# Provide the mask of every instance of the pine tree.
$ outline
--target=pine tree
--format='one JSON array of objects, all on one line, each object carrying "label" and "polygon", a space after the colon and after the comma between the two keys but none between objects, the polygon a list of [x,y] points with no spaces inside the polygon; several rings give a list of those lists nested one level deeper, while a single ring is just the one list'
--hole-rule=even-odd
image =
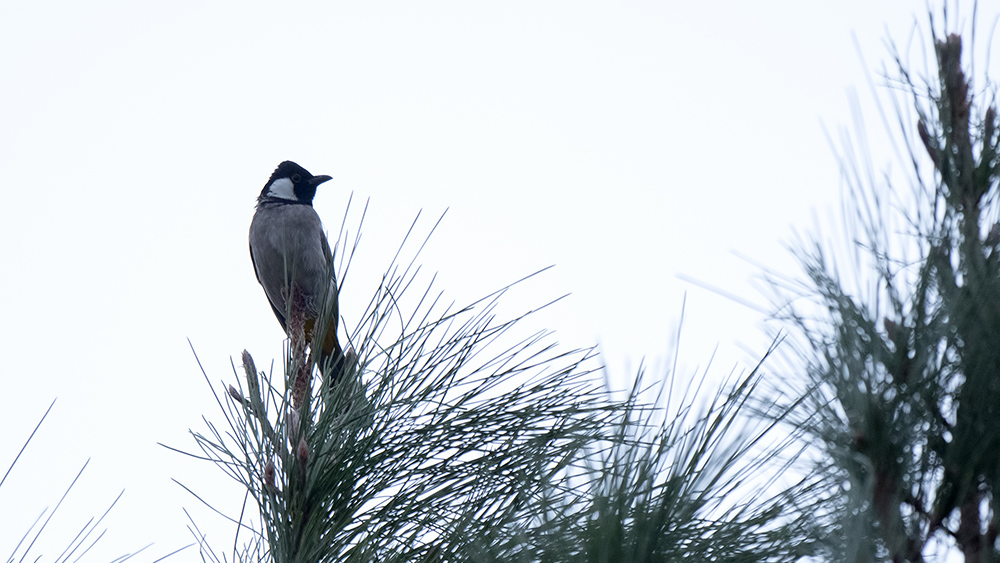
[{"label": "pine tree", "polygon": [[[798,248],[808,281],[802,286],[781,285],[782,315],[791,322],[808,385],[801,395],[787,393],[796,403],[791,427],[813,448],[807,457],[815,462],[813,477],[821,494],[806,507],[826,529],[825,558],[834,561],[921,561],[941,558],[946,550],[960,550],[967,563],[998,561],[997,539],[1000,522],[1000,356],[1000,225],[997,221],[998,127],[993,89],[977,89],[966,72],[971,57],[963,55],[963,37],[953,33],[941,38],[932,30],[937,76],[922,83],[911,75],[897,54],[896,112],[907,150],[909,192],[866,169],[867,155],[848,154],[844,167],[851,190],[848,208],[854,247],[849,260],[860,266],[861,281],[850,279],[836,253],[820,241]],[[899,97],[914,104],[916,116],[906,109]],[[864,272],[876,274],[865,282]]]},{"label": "pine tree", "polygon": [[[527,314],[502,322],[495,310],[510,286],[465,307],[442,306],[430,288],[416,291],[418,267],[411,265],[391,266],[352,336],[347,371],[335,379],[310,363],[302,330],[292,330],[284,370],[274,375],[259,370],[248,352],[243,354],[239,378],[217,395],[226,420],[194,435],[202,457],[213,461],[245,489],[250,503],[242,509],[215,507],[239,526],[237,560],[283,563],[356,562],[547,562],[787,561],[811,552],[812,529],[785,516],[794,495],[764,485],[782,473],[781,448],[763,448],[774,425],[751,418],[747,405],[762,376],[757,370],[706,396],[691,390],[673,395],[671,391],[689,381],[674,370],[659,381],[640,375],[624,400],[607,391],[592,349],[563,351],[546,333],[517,335]],[[204,560],[229,560],[199,537]],[[660,391],[660,400],[648,399],[648,388]]]}]

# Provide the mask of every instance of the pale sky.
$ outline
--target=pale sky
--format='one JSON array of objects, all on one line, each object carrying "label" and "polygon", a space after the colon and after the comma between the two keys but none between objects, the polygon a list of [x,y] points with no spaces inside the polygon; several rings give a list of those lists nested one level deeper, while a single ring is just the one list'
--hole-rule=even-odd
[{"label": "pale sky", "polygon": [[[78,529],[125,488],[125,495],[107,520],[108,533],[88,560],[103,561],[153,543],[142,562],[192,542],[183,508],[189,509],[218,549],[231,545],[233,529],[170,480],[176,478],[236,515],[242,496],[238,486],[208,464],[187,459],[156,444],[194,449],[187,429],[203,429],[202,415],[222,421],[187,343],[190,338],[212,382],[235,380],[229,362],[247,347],[262,367],[281,357],[282,333],[253,274],[246,243],[255,199],[274,167],[286,158],[334,179],[320,187],[314,206],[335,235],[353,194],[352,233],[365,200],[370,200],[362,242],[340,301],[347,329],[352,328],[415,215],[423,210],[417,232],[424,235],[445,208],[449,211],[420,260],[449,298],[461,305],[542,267],[557,266],[509,296],[506,312],[522,312],[568,292],[572,295],[525,325],[525,334],[548,327],[567,348],[601,344],[614,377],[626,383],[643,357],[653,366],[669,366],[685,291],[688,299],[680,351],[684,370],[703,368],[718,345],[714,369],[723,374],[752,365],[768,345],[759,312],[683,280],[685,275],[766,306],[750,282],[757,271],[736,253],[792,275],[797,272],[784,244],[839,208],[840,173],[823,127],[836,138],[856,120],[850,112],[852,91],[861,99],[879,170],[894,165],[867,85],[889,61],[884,39],[926,41],[926,6],[911,1],[343,2],[241,3],[8,0],[0,7],[0,166],[5,189],[0,211],[3,312],[0,335],[4,391],[0,399],[0,471],[5,469],[49,403],[58,398],[54,411],[0,491],[0,555],[8,553],[42,508],[53,506],[87,458],[91,464],[34,552],[52,561]],[[991,26],[998,5],[981,2],[983,28]]]}]

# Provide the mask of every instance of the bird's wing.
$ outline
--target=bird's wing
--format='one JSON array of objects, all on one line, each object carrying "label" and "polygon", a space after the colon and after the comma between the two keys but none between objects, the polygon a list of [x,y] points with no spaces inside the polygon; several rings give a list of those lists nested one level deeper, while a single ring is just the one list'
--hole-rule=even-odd
[{"label": "bird's wing", "polygon": [[[287,331],[286,324],[286,320],[283,312],[278,309],[271,300],[268,295],[268,301],[283,330]],[[255,276],[263,288],[263,283],[260,277],[253,251],[253,245],[250,243],[249,248],[251,257],[251,261],[254,267]]]},{"label": "bird's wing", "polygon": [[334,279],[334,283],[336,283],[336,278],[334,269],[332,252],[326,234],[321,231],[320,234],[321,244],[323,253],[326,259],[328,269],[331,273]]},{"label": "bird's wing", "polygon": [[[342,364],[343,353],[337,337],[337,333],[339,318],[339,299],[336,278],[333,261],[333,255],[326,234],[321,231],[320,236],[322,251],[326,259],[327,266],[331,279],[332,302],[333,306],[329,320],[329,324],[326,330],[324,341],[322,345],[323,354],[334,359],[334,365],[338,366]],[[335,368],[334,373],[339,373],[339,368]]]}]

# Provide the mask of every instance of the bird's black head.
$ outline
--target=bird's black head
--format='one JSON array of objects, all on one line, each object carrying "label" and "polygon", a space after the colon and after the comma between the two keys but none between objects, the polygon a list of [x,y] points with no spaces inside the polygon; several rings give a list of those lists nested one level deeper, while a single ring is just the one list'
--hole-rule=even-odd
[{"label": "bird's black head", "polygon": [[331,177],[324,175],[314,176],[297,164],[291,161],[284,161],[275,169],[260,195],[258,201],[271,200],[280,200],[285,202],[311,205],[318,185],[331,179]]}]

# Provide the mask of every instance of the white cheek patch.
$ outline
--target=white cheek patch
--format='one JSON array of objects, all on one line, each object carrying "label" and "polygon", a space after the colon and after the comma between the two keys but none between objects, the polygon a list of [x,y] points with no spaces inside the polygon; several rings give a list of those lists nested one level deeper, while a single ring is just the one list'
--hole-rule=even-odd
[{"label": "white cheek patch", "polygon": [[266,196],[288,200],[297,201],[297,198],[294,191],[294,185],[290,179],[286,178],[280,178],[271,184]]}]

